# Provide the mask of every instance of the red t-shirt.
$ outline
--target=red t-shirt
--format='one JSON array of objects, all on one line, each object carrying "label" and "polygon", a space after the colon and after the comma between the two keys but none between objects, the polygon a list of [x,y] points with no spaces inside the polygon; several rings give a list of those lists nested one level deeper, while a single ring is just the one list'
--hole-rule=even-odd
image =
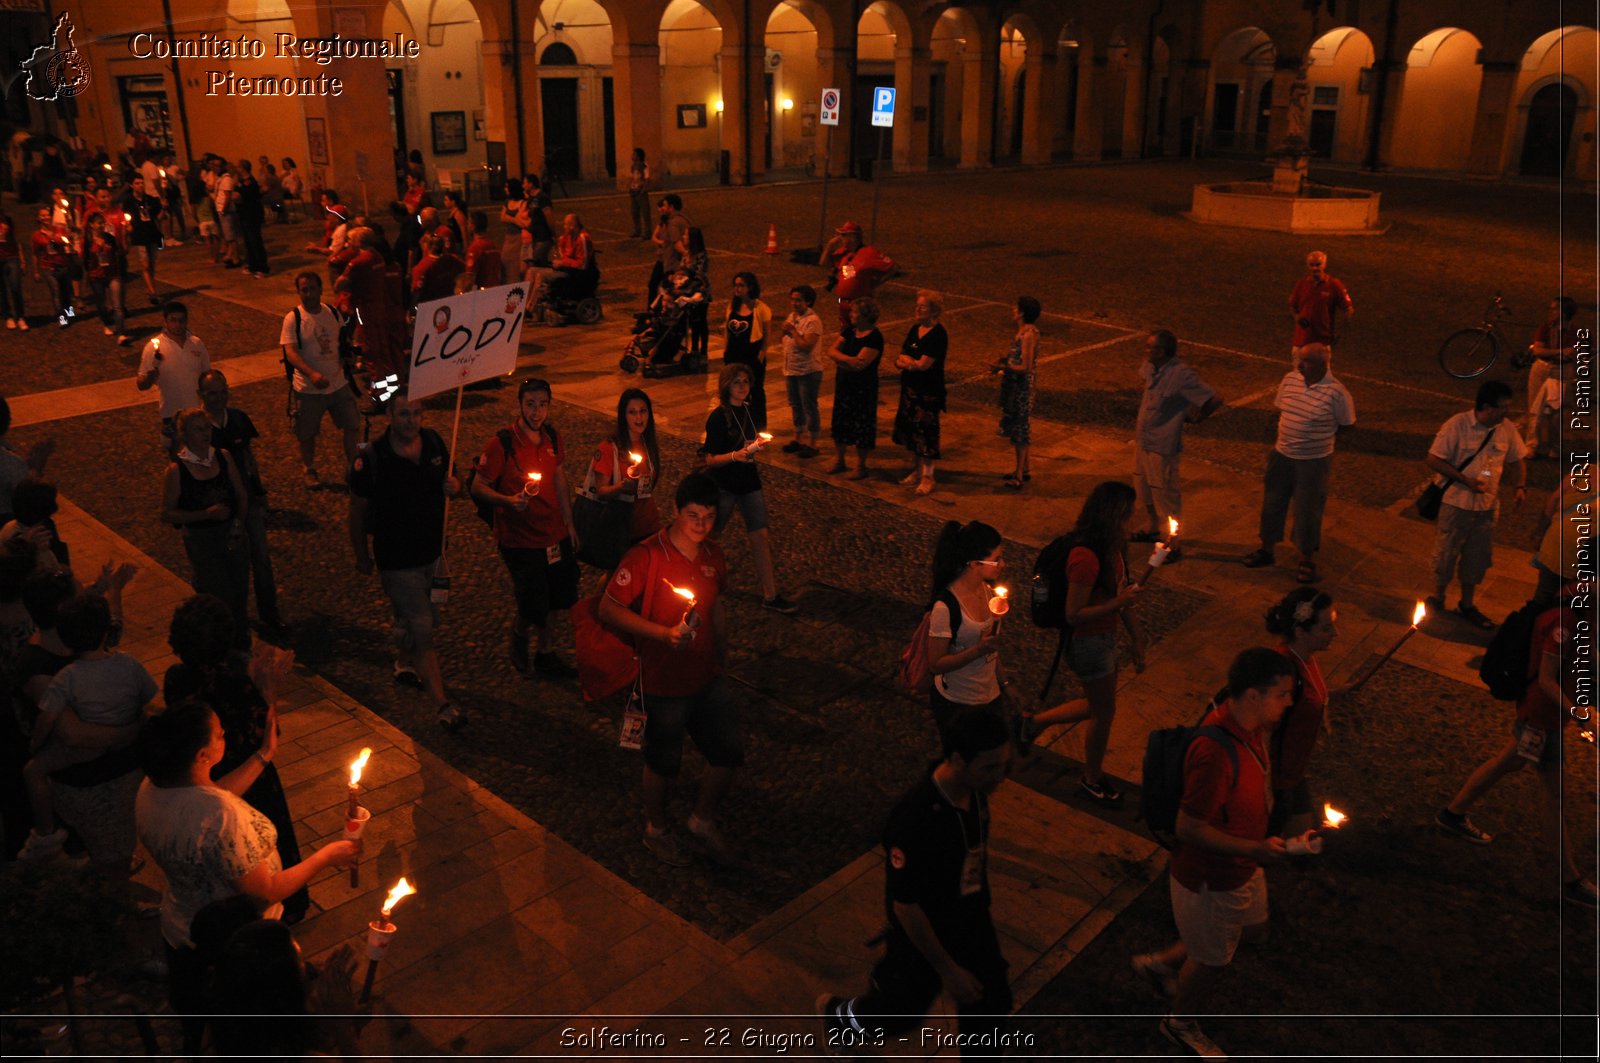
[{"label": "red t-shirt", "polygon": [[727,582],[726,562],[720,548],[710,541],[700,544],[698,556],[691,560],[672,544],[668,530],[663,530],[627,551],[604,591],[614,602],[653,622],[671,626],[682,621],[686,602],[671,591],[674,586],[693,591],[700,623],[693,640],[677,648],[656,639],[643,640],[637,645],[648,712],[650,695],[685,698],[701,691],[722,672],[715,621],[715,605]]},{"label": "red t-shirt", "polygon": [[[659,511],[652,489],[659,480],[659,471],[651,468],[647,448],[641,447],[637,453],[644,457],[637,479],[632,481],[634,487],[621,493],[620,498],[634,501],[630,511],[630,538],[637,541],[662,529]],[[595,485],[608,485],[612,483],[613,471],[624,478],[630,461],[625,453],[619,462],[615,461],[616,443],[608,438],[598,445],[592,463]]]},{"label": "red t-shirt", "polygon": [[1336,340],[1340,318],[1351,310],[1352,304],[1347,291],[1341,282],[1330,276],[1325,275],[1319,283],[1308,276],[1300,278],[1291,292],[1289,303],[1292,312],[1297,315],[1292,340],[1293,347],[1315,342],[1331,344]]},{"label": "red t-shirt", "polygon": [[503,283],[504,270],[499,246],[486,236],[479,235],[474,237],[466,252],[467,269],[474,274],[474,284],[478,287],[494,287]]},{"label": "red t-shirt", "polygon": [[[1203,723],[1222,726],[1233,736],[1238,763],[1237,779],[1228,753],[1215,738],[1200,736],[1191,742],[1186,753],[1181,811],[1233,837],[1257,842],[1267,837],[1268,805],[1267,752],[1259,734],[1247,734],[1233,718],[1225,704],[1208,714]],[[1229,856],[1179,841],[1170,862],[1170,874],[1187,889],[1198,893],[1204,886],[1216,891],[1236,889],[1248,881],[1259,865],[1251,858]]]},{"label": "red t-shirt", "polygon": [[[1066,568],[1068,584],[1087,584],[1091,586],[1089,605],[1104,603],[1116,596],[1125,581],[1125,562],[1120,554],[1113,554],[1111,578],[1102,579],[1100,559],[1093,549],[1080,546],[1069,551]],[[1114,612],[1104,616],[1074,624],[1073,635],[1093,636],[1115,633],[1119,616]]]},{"label": "red t-shirt", "polygon": [[1296,665],[1299,675],[1299,698],[1285,713],[1274,734],[1272,784],[1275,789],[1284,790],[1294,786],[1304,779],[1319,736],[1327,705],[1328,693],[1318,662],[1313,658],[1302,660],[1293,654],[1285,643],[1276,648]]},{"label": "red t-shirt", "polygon": [[[1518,705],[1517,720],[1548,732],[1558,729],[1566,717],[1560,704],[1552,700],[1541,690],[1537,678],[1543,656],[1552,653],[1562,658],[1564,644],[1571,636],[1577,616],[1572,609],[1556,606],[1542,613],[1536,620],[1530,646],[1528,667],[1529,685]],[[1576,659],[1569,647],[1563,659],[1562,685],[1570,697],[1576,672]]]},{"label": "red t-shirt", "polygon": [[512,429],[513,447],[509,463],[503,446],[498,437],[491,440],[478,460],[477,475],[495,491],[507,495],[523,490],[533,472],[542,475],[540,490],[520,513],[511,507],[500,506],[494,509],[494,528],[497,545],[501,547],[542,549],[560,543],[567,535],[557,478],[565,452],[547,425],[541,429],[537,440],[530,436],[519,417]]},{"label": "red t-shirt", "polygon": [[67,267],[71,248],[70,242],[52,230],[39,230],[32,233],[31,242],[36,268],[42,271],[53,271]]}]

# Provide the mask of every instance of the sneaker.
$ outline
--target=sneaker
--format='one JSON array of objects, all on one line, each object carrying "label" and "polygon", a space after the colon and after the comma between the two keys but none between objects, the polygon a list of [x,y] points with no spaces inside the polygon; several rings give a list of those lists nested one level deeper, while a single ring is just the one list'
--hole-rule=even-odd
[{"label": "sneaker", "polygon": [[1274,554],[1271,549],[1263,547],[1252,552],[1242,559],[1243,565],[1248,568],[1256,568],[1268,566],[1274,563]]},{"label": "sneaker", "polygon": [[1445,809],[1438,812],[1435,818],[1436,825],[1443,831],[1478,845],[1488,845],[1492,840],[1492,836],[1478,828],[1464,815],[1457,815]]},{"label": "sneaker", "polygon": [[763,601],[764,608],[786,615],[792,615],[798,611],[798,606],[781,595]]},{"label": "sneaker", "polygon": [[819,449],[813,446],[803,444],[798,447],[796,452],[797,456],[802,459],[808,459],[816,457],[820,454]]},{"label": "sneaker", "polygon": [[393,679],[396,684],[418,690],[424,689],[424,684],[418,672],[412,666],[404,665],[397,661],[394,665],[393,672]]},{"label": "sneaker", "polygon": [[1154,990],[1165,999],[1169,999],[1176,994],[1178,983],[1177,973],[1158,961],[1154,953],[1147,953],[1133,956],[1131,964],[1134,971],[1147,981]]},{"label": "sneaker", "polygon": [[58,828],[53,832],[42,835],[35,829],[30,831],[18,855],[19,860],[37,860],[50,859],[61,855],[68,835],[65,828]]},{"label": "sneaker", "polygon": [[17,321],[13,318],[6,318],[6,328],[9,330],[15,330],[17,327]]},{"label": "sneaker", "polygon": [[801,450],[803,445],[795,439],[783,445],[781,449],[783,453],[795,454]]},{"label": "sneaker", "polygon": [[321,487],[321,482],[318,473],[314,467],[307,467],[304,472],[304,483],[307,488],[313,490],[317,489]]},{"label": "sneaker", "polygon": [[114,330],[108,326],[103,326],[103,334],[107,336],[111,336],[114,334]]},{"label": "sneaker", "polygon": [[125,346],[129,343],[130,337],[124,333],[119,333],[116,337],[115,341],[118,346]]},{"label": "sneaker", "polygon": [[509,654],[511,663],[515,671],[522,675],[528,675],[530,671],[530,660],[528,646],[528,633],[524,631],[519,633],[514,624],[509,631]]},{"label": "sneaker", "polygon": [[687,823],[687,831],[709,856],[718,863],[725,865],[736,865],[739,861],[734,851],[714,823],[700,821],[697,817],[691,816]]},{"label": "sneaker", "polygon": [[1227,1060],[1227,1056],[1201,1029],[1196,1021],[1182,1022],[1169,1015],[1161,1020],[1159,1028],[1162,1034],[1176,1046],[1187,1049],[1196,1056],[1221,1060]]},{"label": "sneaker", "polygon": [[1082,792],[1098,803],[1108,806],[1115,806],[1120,804],[1122,800],[1122,794],[1114,788],[1108,778],[1103,777],[1099,785],[1080,778],[1080,788]]},{"label": "sneaker", "polygon": [[183,240],[169,238],[164,241],[165,246],[174,247],[180,247],[185,245]]},{"label": "sneaker", "polygon": [[558,655],[552,652],[534,654],[533,669],[539,677],[554,679],[567,679],[576,678],[578,674],[577,670],[567,663]]},{"label": "sneaker", "polygon": [[448,732],[453,733],[459,731],[467,722],[467,717],[461,709],[453,705],[447,703],[439,707],[437,714],[438,723]]},{"label": "sneaker", "polygon": [[62,312],[57,318],[59,327],[64,328],[68,327],[70,323],[69,316]]},{"label": "sneaker", "polygon": [[70,305],[65,308],[65,316],[69,319],[75,319],[76,315],[76,311],[74,306]]},{"label": "sneaker", "polygon": [[1580,878],[1567,883],[1562,892],[1562,896],[1564,900],[1592,908],[1600,907],[1600,899],[1594,882],[1586,878]]},{"label": "sneaker", "polygon": [[25,318],[18,318],[17,321],[16,326],[19,331],[28,331],[30,327]]},{"label": "sneaker", "polygon": [[664,863],[674,867],[686,867],[692,862],[674,833],[668,831],[654,832],[647,827],[643,839],[645,848]]},{"label": "sneaker", "polygon": [[850,1027],[841,1014],[842,1007],[847,1003],[847,999],[823,992],[815,999],[815,1011],[823,1023],[823,1035],[822,1043],[827,1056],[838,1058],[854,1058],[855,1054],[850,1045],[836,1035],[836,1031],[843,1031]]}]

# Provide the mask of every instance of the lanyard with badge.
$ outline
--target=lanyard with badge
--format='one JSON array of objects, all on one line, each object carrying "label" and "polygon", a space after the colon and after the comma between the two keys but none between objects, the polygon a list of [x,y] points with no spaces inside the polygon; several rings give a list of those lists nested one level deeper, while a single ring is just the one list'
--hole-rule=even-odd
[{"label": "lanyard with badge", "polygon": [[959,880],[959,896],[966,897],[978,894],[983,889],[987,839],[983,821],[983,809],[981,797],[975,793],[973,799],[978,822],[976,846],[966,827],[966,819],[961,810],[950,798],[936,778],[934,784],[956,815],[957,826],[961,834],[964,855]]}]

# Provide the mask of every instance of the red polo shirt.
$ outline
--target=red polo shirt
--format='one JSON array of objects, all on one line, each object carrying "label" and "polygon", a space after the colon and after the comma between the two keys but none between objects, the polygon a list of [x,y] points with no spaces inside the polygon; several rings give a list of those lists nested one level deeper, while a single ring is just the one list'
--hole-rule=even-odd
[{"label": "red polo shirt", "polygon": [[562,445],[548,424],[542,428],[537,439],[530,435],[519,416],[512,428],[513,447],[509,460],[499,437],[492,439],[478,460],[477,475],[496,492],[509,495],[523,490],[533,472],[542,475],[540,490],[522,511],[503,506],[495,508],[494,528],[497,545],[504,548],[546,548],[561,542],[567,537],[557,479],[564,456]]},{"label": "red polo shirt", "polygon": [[[1268,809],[1268,754],[1260,736],[1245,732],[1224,704],[1207,715],[1204,724],[1221,726],[1233,736],[1238,763],[1237,778],[1227,751],[1217,739],[1202,735],[1191,742],[1186,753],[1181,811],[1233,837],[1258,842],[1267,837]],[[1175,849],[1169,865],[1172,876],[1190,891],[1236,889],[1249,880],[1259,865],[1251,858],[1228,856],[1181,841]]]},{"label": "red polo shirt", "polygon": [[648,696],[687,697],[698,693],[722,673],[714,615],[718,597],[726,589],[727,567],[720,548],[709,540],[700,545],[698,556],[691,560],[672,544],[668,530],[663,530],[627,551],[604,591],[614,602],[653,622],[674,627],[682,620],[687,603],[672,591],[673,586],[691,590],[696,598],[695,612],[701,620],[694,639],[678,648],[652,638],[637,645],[648,712]]}]

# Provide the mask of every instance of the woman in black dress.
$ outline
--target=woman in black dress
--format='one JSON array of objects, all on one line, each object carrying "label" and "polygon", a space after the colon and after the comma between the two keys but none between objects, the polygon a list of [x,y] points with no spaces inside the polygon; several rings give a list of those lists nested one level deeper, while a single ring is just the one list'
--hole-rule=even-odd
[{"label": "woman in black dress", "polygon": [[830,434],[836,446],[836,462],[827,472],[837,474],[846,471],[845,455],[848,447],[855,446],[858,457],[857,471],[849,478],[860,480],[868,478],[867,456],[876,445],[879,380],[879,364],[884,345],[883,337],[876,327],[880,309],[872,298],[859,298],[850,303],[851,327],[842,333],[829,354],[837,366]]},{"label": "woman in black dress", "polygon": [[945,407],[946,393],[944,369],[949,337],[939,320],[942,311],[941,298],[936,292],[922,290],[917,294],[914,312],[914,322],[903,343],[895,365],[901,372],[900,401],[894,424],[893,441],[909,450],[913,461],[912,469],[900,482],[904,485],[917,484],[916,493],[926,495],[934,490],[934,466],[940,455],[940,416]]},{"label": "woman in black dress", "polygon": [[756,430],[765,430],[767,426],[767,403],[764,385],[766,369],[766,342],[771,329],[771,310],[760,298],[760,282],[754,273],[738,272],[733,278],[733,291],[726,319],[724,365],[740,364],[749,367],[751,387],[748,405]]},{"label": "woman in black dress", "polygon": [[180,411],[176,418],[179,447],[176,461],[167,469],[161,518],[182,530],[185,550],[193,569],[191,584],[197,593],[212,594],[224,600],[233,616],[235,645],[242,650],[249,647],[248,604],[249,557],[244,526],[248,498],[239,469],[225,451],[211,445],[212,426],[203,408],[197,407]]}]

